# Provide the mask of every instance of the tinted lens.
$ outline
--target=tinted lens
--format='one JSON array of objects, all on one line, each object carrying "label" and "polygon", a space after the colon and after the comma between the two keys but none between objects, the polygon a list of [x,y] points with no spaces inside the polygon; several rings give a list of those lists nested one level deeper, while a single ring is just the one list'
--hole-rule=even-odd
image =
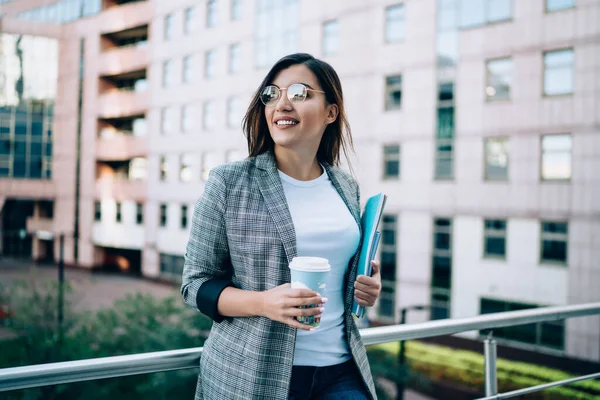
[{"label": "tinted lens", "polygon": [[280,94],[280,89],[275,86],[268,86],[263,89],[263,90],[260,97],[264,105],[271,105],[275,103],[279,98]]},{"label": "tinted lens", "polygon": [[307,90],[305,86],[301,84],[292,84],[287,90],[287,95],[289,100],[293,103],[301,102],[305,100],[307,94]]}]

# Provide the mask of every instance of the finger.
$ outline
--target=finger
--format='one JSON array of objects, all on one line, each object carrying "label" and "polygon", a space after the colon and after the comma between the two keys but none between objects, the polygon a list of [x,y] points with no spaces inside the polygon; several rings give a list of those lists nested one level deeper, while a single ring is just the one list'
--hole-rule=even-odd
[{"label": "finger", "polygon": [[317,297],[301,298],[297,298],[291,299],[290,303],[293,307],[306,306],[316,305],[323,304],[322,299],[322,297],[318,296]]},{"label": "finger", "polygon": [[376,260],[372,260],[371,262],[372,270],[372,277],[380,272],[380,261]]},{"label": "finger", "polygon": [[379,284],[379,280],[377,278],[365,276],[366,275],[361,275],[357,277],[356,282],[358,282],[371,286],[375,286]]},{"label": "finger", "polygon": [[355,298],[354,298],[356,302],[357,303],[362,306],[365,306],[372,307],[373,304],[370,303],[362,299],[355,296]]},{"label": "finger", "polygon": [[366,303],[370,306],[371,306],[375,303],[376,297],[371,295],[370,294],[359,291],[355,291],[355,298],[360,300]]},{"label": "finger", "polygon": [[311,297],[320,296],[318,293],[312,290],[308,289],[292,289],[289,294],[293,297],[301,298],[302,297]]},{"label": "finger", "polygon": [[307,331],[314,330],[314,329],[315,328],[310,325],[304,324],[297,321],[294,317],[290,317],[286,322],[288,325],[294,328]]},{"label": "finger", "polygon": [[307,307],[301,307],[303,308],[293,307],[289,308],[283,311],[283,315],[288,316],[294,317],[299,316],[313,316],[321,314],[324,312],[324,307],[314,306],[309,306]]},{"label": "finger", "polygon": [[377,296],[380,290],[380,284],[377,282],[366,284],[361,282],[355,282],[355,290],[359,290],[363,292],[365,292],[373,296]]}]

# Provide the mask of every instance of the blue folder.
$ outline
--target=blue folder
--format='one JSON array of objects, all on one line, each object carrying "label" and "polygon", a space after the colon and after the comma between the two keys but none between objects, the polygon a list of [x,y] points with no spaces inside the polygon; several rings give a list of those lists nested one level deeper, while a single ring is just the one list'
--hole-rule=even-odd
[{"label": "blue folder", "polygon": [[[375,257],[381,234],[378,230],[387,198],[387,195],[380,193],[369,198],[366,203],[361,219],[362,236],[361,251],[359,256],[357,276],[362,275],[371,276],[372,272],[371,262]],[[354,301],[352,308],[352,313],[359,318],[364,317],[364,307]]]}]

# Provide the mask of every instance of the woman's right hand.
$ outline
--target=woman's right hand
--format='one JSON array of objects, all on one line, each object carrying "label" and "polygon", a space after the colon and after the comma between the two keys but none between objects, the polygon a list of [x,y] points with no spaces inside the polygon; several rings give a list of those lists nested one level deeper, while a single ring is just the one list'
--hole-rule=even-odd
[{"label": "woman's right hand", "polygon": [[[320,296],[317,292],[307,289],[292,289],[290,284],[288,283],[263,292],[262,293],[262,311],[260,315],[275,321],[281,322],[295,328],[305,330],[314,330],[312,326],[301,323],[295,317],[304,316],[315,316],[320,317],[324,310],[323,305],[327,302],[326,298]],[[297,308],[300,306],[307,306],[315,304],[318,306],[311,308]]]}]

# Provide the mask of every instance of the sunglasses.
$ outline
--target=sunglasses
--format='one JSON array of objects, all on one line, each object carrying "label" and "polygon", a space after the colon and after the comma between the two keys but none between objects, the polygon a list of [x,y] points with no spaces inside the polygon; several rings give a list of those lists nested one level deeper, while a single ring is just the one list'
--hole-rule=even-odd
[{"label": "sunglasses", "polygon": [[274,85],[266,86],[262,91],[260,95],[260,99],[265,106],[273,106],[278,102],[281,96],[281,92],[285,89],[287,93],[287,97],[291,103],[301,103],[307,98],[308,91],[312,91],[322,93],[326,92],[313,89],[311,89],[300,83],[296,83],[286,88],[280,88]]}]

